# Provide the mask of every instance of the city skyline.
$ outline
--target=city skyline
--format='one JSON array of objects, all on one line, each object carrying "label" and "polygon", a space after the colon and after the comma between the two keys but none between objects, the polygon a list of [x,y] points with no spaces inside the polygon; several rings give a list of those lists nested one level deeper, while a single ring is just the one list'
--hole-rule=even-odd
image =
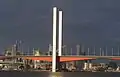
[{"label": "city skyline", "polygon": [[29,47],[30,49],[35,48],[40,48],[40,50],[44,52],[48,50],[48,45],[53,43],[52,42],[52,9],[53,5],[55,5],[62,8],[63,9],[64,19],[64,23],[63,27],[64,33],[64,44],[68,46],[69,47],[73,47],[73,51],[76,48],[75,45],[80,44],[91,47],[95,46],[99,48],[101,47],[101,48],[106,46],[111,47],[117,47],[120,43],[120,37],[119,32],[120,32],[119,28],[120,22],[120,14],[119,7],[120,9],[119,1],[108,0],[102,1],[97,1],[91,0],[93,1],[85,0],[86,1],[78,0],[74,1],[62,0],[58,2],[57,1],[59,0],[50,0],[46,2],[48,0],[43,1],[21,0],[22,1],[15,0],[11,1],[3,0],[5,1],[0,1],[0,28],[0,52],[1,52],[5,49],[3,48],[10,46],[15,43],[16,40],[21,40],[23,41],[22,45],[23,45],[25,52]]}]

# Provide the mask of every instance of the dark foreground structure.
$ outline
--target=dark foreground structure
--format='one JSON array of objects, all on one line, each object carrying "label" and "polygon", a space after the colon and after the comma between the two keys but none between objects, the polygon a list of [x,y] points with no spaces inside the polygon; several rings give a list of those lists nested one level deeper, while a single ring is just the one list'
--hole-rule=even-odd
[{"label": "dark foreground structure", "polygon": [[4,71],[0,72],[0,76],[3,77],[120,77],[120,73],[116,72],[62,72],[58,73],[44,72],[18,72],[14,71],[16,72],[10,71],[12,72],[8,71],[10,72],[2,72]]}]

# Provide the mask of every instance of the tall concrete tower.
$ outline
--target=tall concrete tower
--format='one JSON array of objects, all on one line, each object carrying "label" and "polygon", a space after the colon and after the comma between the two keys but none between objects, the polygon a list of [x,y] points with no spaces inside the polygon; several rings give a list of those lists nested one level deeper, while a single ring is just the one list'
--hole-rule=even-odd
[{"label": "tall concrete tower", "polygon": [[[56,52],[57,54],[57,46],[56,48],[57,44],[56,45],[57,38],[57,7],[53,7],[53,39],[52,52],[52,72],[56,72],[56,67],[58,63],[59,64],[58,58]],[[58,43],[58,56],[61,56],[62,54],[62,11],[60,11],[58,12],[59,14],[59,18],[58,19],[59,19],[58,23],[59,21],[58,26],[59,24],[59,30],[58,28],[59,32]],[[57,63],[56,62],[57,60]]]},{"label": "tall concrete tower", "polygon": [[56,32],[57,20],[57,7],[53,7],[53,44],[52,48],[53,46],[52,51],[52,72],[56,72]]},{"label": "tall concrete tower", "polygon": [[58,55],[61,56],[62,54],[62,40],[63,42],[62,37],[62,18],[63,12],[61,11],[59,11],[59,31],[58,44]]}]

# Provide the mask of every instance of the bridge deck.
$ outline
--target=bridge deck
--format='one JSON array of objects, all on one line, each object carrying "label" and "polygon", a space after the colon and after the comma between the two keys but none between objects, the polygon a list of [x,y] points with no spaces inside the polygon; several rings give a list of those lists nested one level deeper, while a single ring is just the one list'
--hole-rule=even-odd
[{"label": "bridge deck", "polygon": [[[68,55],[64,56],[60,56],[60,60],[61,62],[64,61],[69,61],[82,60],[89,60],[102,59],[109,59],[116,60],[120,60],[120,56],[83,56],[79,55],[81,56],[77,55],[79,56],[72,55],[74,56]],[[52,59],[52,56],[48,56],[44,55],[46,56],[0,56],[1,59],[10,58],[19,58],[28,59],[37,60],[41,60],[50,61],[51,63]]]}]

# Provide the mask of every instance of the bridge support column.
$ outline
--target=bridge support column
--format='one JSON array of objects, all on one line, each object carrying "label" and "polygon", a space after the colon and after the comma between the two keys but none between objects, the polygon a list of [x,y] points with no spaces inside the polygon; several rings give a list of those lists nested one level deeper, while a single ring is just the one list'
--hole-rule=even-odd
[{"label": "bridge support column", "polygon": [[37,68],[37,64],[35,60],[34,63],[34,68]]},{"label": "bridge support column", "polygon": [[61,68],[66,69],[66,62],[61,62]]},{"label": "bridge support column", "polygon": [[62,54],[62,11],[59,11],[59,31],[58,44],[58,55],[61,56]]},{"label": "bridge support column", "polygon": [[52,72],[56,72],[56,42],[57,34],[56,36],[57,31],[56,33],[57,21],[57,8],[55,7],[53,7],[53,46],[52,51],[53,49],[52,54]]},{"label": "bridge support column", "polygon": [[89,69],[92,69],[92,63],[89,63]]},{"label": "bridge support column", "polygon": [[84,68],[82,69],[86,70],[90,67],[89,66],[88,60],[85,60],[84,64]]},{"label": "bridge support column", "polygon": [[92,69],[92,61],[90,60],[88,60],[89,64],[89,69]]},{"label": "bridge support column", "polygon": [[24,62],[24,71],[28,71],[29,67],[28,69],[28,63],[29,65],[28,60],[29,59],[25,59]]},{"label": "bridge support column", "polygon": [[84,64],[84,68],[82,69],[87,70],[88,68],[88,63],[85,62]]},{"label": "bridge support column", "polygon": [[57,56],[56,59],[56,68],[59,72],[60,68],[60,56]]}]

